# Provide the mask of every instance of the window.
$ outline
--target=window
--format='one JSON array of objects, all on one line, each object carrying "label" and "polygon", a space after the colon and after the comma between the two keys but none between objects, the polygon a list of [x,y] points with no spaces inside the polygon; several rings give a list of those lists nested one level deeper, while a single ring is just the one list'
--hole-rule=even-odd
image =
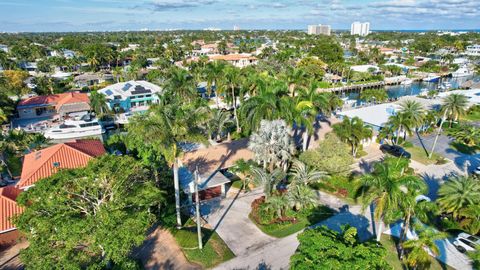
[{"label": "window", "polygon": [[472,248],[476,248],[476,246],[471,242],[465,239],[459,239],[461,242]]},{"label": "window", "polygon": [[144,96],[146,97],[151,97],[152,95],[151,94],[147,94],[147,95]]}]

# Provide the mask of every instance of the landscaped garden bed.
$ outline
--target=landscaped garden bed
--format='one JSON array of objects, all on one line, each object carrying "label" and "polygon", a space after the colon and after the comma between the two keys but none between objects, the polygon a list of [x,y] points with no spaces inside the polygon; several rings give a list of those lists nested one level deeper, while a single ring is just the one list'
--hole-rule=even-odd
[{"label": "landscaped garden bed", "polygon": [[265,197],[262,196],[252,202],[252,210],[249,217],[265,234],[279,238],[287,236],[297,232],[307,227],[318,223],[330,217],[334,214],[334,210],[322,205],[303,209],[296,211],[290,209],[286,210],[283,216],[277,218],[268,208],[268,206],[265,202]]}]

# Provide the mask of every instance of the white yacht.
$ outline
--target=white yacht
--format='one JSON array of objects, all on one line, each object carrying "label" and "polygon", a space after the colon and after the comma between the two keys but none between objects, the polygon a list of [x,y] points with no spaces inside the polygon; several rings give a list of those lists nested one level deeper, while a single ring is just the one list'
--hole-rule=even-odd
[{"label": "white yacht", "polygon": [[79,119],[66,120],[61,124],[53,127],[45,131],[44,136],[51,139],[55,140],[70,139],[86,137],[94,136],[98,136],[106,132],[104,128],[99,124],[98,120],[88,115],[85,115]]},{"label": "white yacht", "polygon": [[404,85],[410,85],[414,82],[413,81],[412,79],[407,79],[403,81],[399,84]]},{"label": "white yacht", "polygon": [[470,76],[474,74],[473,70],[472,70],[465,66],[464,66],[460,68],[459,69],[452,73],[452,75],[454,78]]}]

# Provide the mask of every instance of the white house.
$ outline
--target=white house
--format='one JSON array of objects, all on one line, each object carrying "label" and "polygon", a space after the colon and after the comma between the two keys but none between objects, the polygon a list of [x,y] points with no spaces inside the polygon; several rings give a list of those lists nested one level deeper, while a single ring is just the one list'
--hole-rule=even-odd
[{"label": "white house", "polygon": [[471,56],[480,56],[480,44],[477,44],[473,45],[467,46],[465,51],[466,55]]}]

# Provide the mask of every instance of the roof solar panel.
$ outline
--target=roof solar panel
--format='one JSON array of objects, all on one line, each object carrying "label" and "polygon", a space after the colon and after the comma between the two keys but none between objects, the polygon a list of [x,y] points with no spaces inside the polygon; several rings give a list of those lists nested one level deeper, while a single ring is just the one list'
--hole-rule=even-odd
[{"label": "roof solar panel", "polygon": [[109,89],[108,88],[105,92],[106,95],[107,93],[107,96],[110,96],[114,93]]},{"label": "roof solar panel", "polygon": [[130,83],[126,83],[122,88],[123,91],[127,91],[132,85]]}]

